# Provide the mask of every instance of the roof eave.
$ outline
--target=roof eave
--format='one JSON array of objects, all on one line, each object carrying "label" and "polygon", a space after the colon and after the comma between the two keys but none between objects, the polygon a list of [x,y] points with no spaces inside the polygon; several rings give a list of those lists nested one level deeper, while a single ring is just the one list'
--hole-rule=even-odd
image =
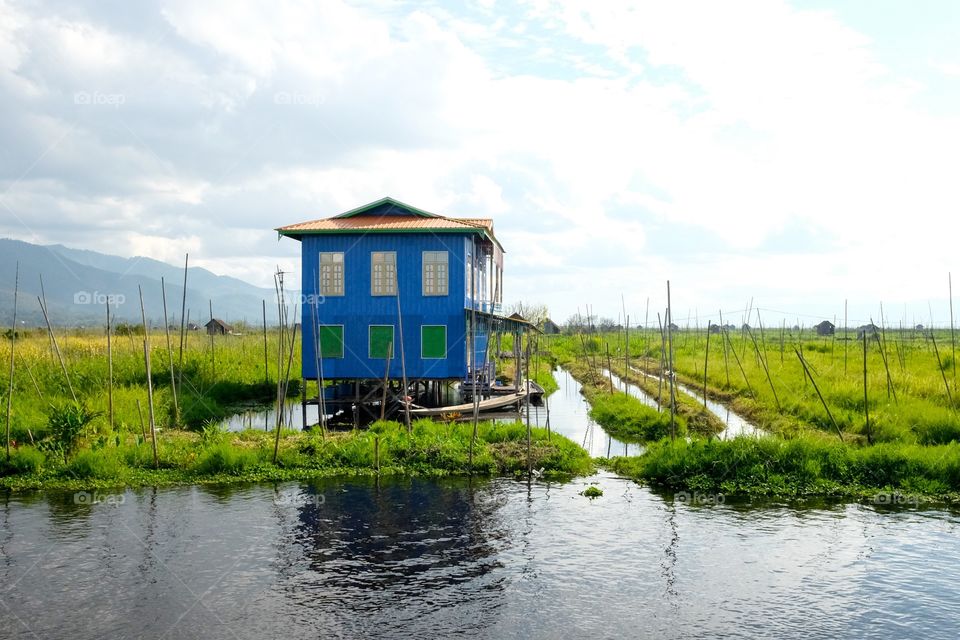
[{"label": "roof eave", "polygon": [[507,253],[498,240],[486,228],[462,229],[384,229],[380,230],[362,229],[294,229],[283,227],[275,229],[279,236],[292,238],[301,242],[303,236],[314,235],[342,235],[353,234],[357,235],[376,234],[393,234],[397,233],[404,234],[448,234],[479,235],[489,240],[497,245],[503,253]]}]

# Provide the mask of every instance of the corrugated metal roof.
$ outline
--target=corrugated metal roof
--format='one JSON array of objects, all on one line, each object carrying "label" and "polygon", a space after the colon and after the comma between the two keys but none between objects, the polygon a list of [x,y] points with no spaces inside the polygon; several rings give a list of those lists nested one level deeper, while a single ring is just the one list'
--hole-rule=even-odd
[{"label": "corrugated metal roof", "polygon": [[[492,219],[480,218],[453,218],[430,213],[387,197],[333,217],[308,221],[281,227],[276,230],[282,235],[298,238],[303,235],[317,234],[362,232],[373,233],[399,233],[403,232],[446,233],[467,232],[478,233],[492,242],[502,251],[502,247],[494,236]],[[385,215],[369,215],[368,211],[386,208],[391,212]]]},{"label": "corrugated metal roof", "polygon": [[493,232],[493,221],[489,219],[466,218],[461,219],[442,217],[423,218],[392,215],[386,216],[372,216],[361,215],[347,218],[334,217],[304,222],[278,228],[281,233],[298,232],[347,231],[420,230],[424,231],[439,230],[445,231],[462,229],[466,231],[480,229]]}]

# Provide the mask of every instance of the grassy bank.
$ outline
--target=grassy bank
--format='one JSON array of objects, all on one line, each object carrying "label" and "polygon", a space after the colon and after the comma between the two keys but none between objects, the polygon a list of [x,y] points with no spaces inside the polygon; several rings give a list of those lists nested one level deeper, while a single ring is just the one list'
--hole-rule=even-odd
[{"label": "grassy bank", "polygon": [[[126,441],[117,446],[85,442],[65,462],[61,452],[26,446],[17,447],[9,461],[0,460],[0,486],[16,489],[60,488],[76,489],[197,483],[304,479],[321,476],[377,473],[388,475],[490,475],[526,473],[526,427],[521,424],[481,423],[471,466],[469,456],[473,425],[437,423],[423,420],[415,422],[409,434],[404,426],[394,422],[375,423],[369,430],[327,434],[288,431],[282,434],[277,464],[273,464],[274,435],[263,431],[250,430],[238,433],[226,433],[209,429],[201,433],[181,431],[166,432],[158,443],[159,469],[155,468],[151,444],[138,439]],[[567,477],[592,473],[595,465],[586,452],[570,440],[541,429],[532,429],[531,458],[535,469],[542,469],[545,477]]]},{"label": "grassy bank", "polygon": [[[609,378],[596,369],[589,359],[571,359],[563,362],[563,366],[581,383],[583,394],[591,405],[590,416],[609,434],[623,441],[639,443],[658,440],[670,434],[669,394],[665,390],[663,396],[665,405],[662,411],[646,405],[635,397],[614,388],[612,394]],[[676,393],[677,409],[675,419],[675,430],[678,437],[697,434],[710,435],[722,431],[724,425],[692,398],[681,393]],[[633,375],[624,378],[651,397],[655,398],[659,395],[655,382],[641,376]],[[623,377],[623,371],[614,366],[614,373]]]},{"label": "grassy bank", "polygon": [[[708,395],[728,404],[765,430],[792,438],[812,429],[834,434],[838,426],[848,440],[866,440],[937,445],[960,440],[960,396],[957,392],[957,376],[949,331],[886,330],[868,338],[866,346],[866,398],[864,391],[864,345],[853,330],[830,336],[816,336],[812,331],[779,327],[772,330],[736,329],[711,335],[708,347],[706,330],[678,330],[673,336],[675,373],[680,381],[699,391],[706,381]],[[561,336],[550,340],[550,349],[560,361],[581,358],[603,367],[607,349],[613,356],[614,368],[622,370],[626,348],[626,336],[622,331],[603,334]],[[660,373],[661,339],[658,331],[633,330],[630,335],[630,362],[652,373]],[[811,376],[806,374],[797,352],[801,354]]]},{"label": "grassy bank", "polygon": [[[43,439],[56,408],[74,403],[74,393],[79,404],[92,414],[91,428],[107,439],[141,433],[141,415],[137,407],[138,400],[147,421],[147,379],[143,348],[143,337],[128,329],[127,333],[114,335],[112,341],[114,413],[114,430],[110,431],[108,393],[110,376],[106,331],[58,330],[57,342],[69,377],[65,376],[46,332],[35,331],[17,332],[11,438],[21,444]],[[193,331],[186,336],[182,372],[179,367],[179,336],[172,337],[173,363],[169,357],[163,332],[153,331],[151,335],[151,374],[157,425],[167,429],[184,428],[196,429],[211,421],[221,420],[237,412],[240,407],[275,403],[277,391],[279,336],[274,328],[267,335],[268,358],[265,364],[263,335],[257,333],[209,337]],[[9,360],[10,339],[1,339],[0,356],[5,364],[0,398],[5,409],[8,384],[6,364]],[[179,417],[174,405],[171,380],[171,365],[179,382]],[[291,372],[299,372],[299,348],[295,348]],[[292,380],[289,391],[290,395],[299,395],[299,380]]]},{"label": "grassy bank", "polygon": [[929,446],[891,443],[860,447],[812,436],[805,436],[787,440],[774,437],[740,438],[726,441],[697,439],[690,442],[664,440],[649,447],[643,456],[613,459],[608,463],[614,471],[654,486],[675,490],[711,494],[797,497],[808,496],[832,496],[861,499],[882,496],[899,496],[955,502],[960,501],[960,444]]}]

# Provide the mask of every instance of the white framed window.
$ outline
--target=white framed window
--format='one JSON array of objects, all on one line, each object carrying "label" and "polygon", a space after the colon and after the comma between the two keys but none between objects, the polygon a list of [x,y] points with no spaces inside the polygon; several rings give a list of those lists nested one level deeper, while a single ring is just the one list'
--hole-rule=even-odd
[{"label": "white framed window", "polygon": [[447,296],[449,291],[448,251],[423,251],[422,256],[423,275],[422,284],[423,296]]},{"label": "white framed window", "polygon": [[320,252],[320,294],[324,296],[344,296],[344,252]]},{"label": "white framed window", "polygon": [[371,294],[374,296],[391,296],[396,295],[397,291],[396,252],[371,252]]}]

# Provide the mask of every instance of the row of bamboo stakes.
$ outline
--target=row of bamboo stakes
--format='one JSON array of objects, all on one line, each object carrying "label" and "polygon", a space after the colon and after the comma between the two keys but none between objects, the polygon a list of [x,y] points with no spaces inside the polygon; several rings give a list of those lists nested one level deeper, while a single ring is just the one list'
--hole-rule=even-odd
[{"label": "row of bamboo stakes", "polygon": [[[178,366],[174,366],[173,347],[170,329],[165,282],[161,277],[161,287],[167,360],[169,365],[171,393],[174,411],[173,424],[179,424],[181,419],[180,406],[186,346],[186,325],[189,314],[186,309],[186,298],[189,258],[187,253],[184,264],[183,294],[181,304]],[[157,445],[157,418],[155,410],[149,325],[147,321],[142,287],[138,286],[142,328],[144,333],[142,349],[147,391],[147,420],[144,419],[140,398],[136,402],[143,441],[148,440],[147,429],[148,424],[155,467],[159,468],[159,455]],[[280,327],[280,348],[278,352],[278,404],[274,461],[276,457],[283,417],[282,404],[289,387],[290,371],[296,337],[297,325],[293,322],[293,334],[287,351],[288,318],[282,296],[282,271],[276,274]],[[11,432],[14,385],[18,306],[19,302],[19,261],[15,273],[13,320],[10,334],[11,344],[5,430],[5,452],[8,459],[11,455]],[[72,400],[77,404],[78,398],[71,380],[68,368],[51,322],[40,275],[41,293],[37,300],[44,318],[47,334]],[[108,376],[108,420],[111,433],[116,433],[114,393],[113,340],[113,322],[109,299],[106,304],[106,321]],[[263,304],[264,381],[269,379],[266,319],[266,300]],[[215,344],[211,333],[211,373],[216,378],[216,357]],[[43,394],[27,363],[23,362],[39,397],[43,400]],[[210,319],[213,319],[212,300],[210,306]],[[321,425],[325,433],[325,423],[321,418]],[[286,370],[282,367],[286,354]],[[29,437],[33,440],[32,432],[28,429]]]},{"label": "row of bamboo stakes", "polygon": [[[676,394],[673,361],[672,311],[670,282],[666,281],[667,305],[664,322],[657,312],[657,320],[661,339],[660,364],[657,405],[660,410],[664,370],[666,370],[670,396],[671,439],[675,439]],[[865,432],[869,444],[873,443],[869,412],[868,375],[867,362],[869,338],[871,334],[877,345],[885,371],[888,397],[899,403],[888,362],[883,307],[881,302],[881,331],[863,331],[859,339],[862,344],[862,362],[865,426]],[[744,323],[744,330],[753,347],[755,356],[763,371],[778,411],[782,409],[770,371],[766,354],[766,344],[763,337],[763,325],[758,308],[757,315],[763,349],[758,343],[754,332]],[[757,397],[724,324],[722,309],[719,313],[727,386],[730,387],[729,354],[733,356],[750,396]],[[801,350],[795,346],[794,351],[803,369],[840,440],[843,441],[843,433],[832,413]],[[933,330],[929,334],[943,383],[949,407],[956,413],[957,409]],[[948,273],[948,290],[950,314],[950,331],[954,381],[956,376],[956,339],[952,295],[952,275]],[[702,395],[703,407],[707,408],[711,323],[707,322]],[[624,372],[630,372],[630,323],[622,293],[625,347],[624,352]],[[610,393],[614,394],[614,389],[609,342],[605,344]],[[578,310],[578,330],[584,358],[588,357],[586,343],[582,332],[583,322]],[[593,329],[592,309],[587,305],[587,324]],[[844,349],[844,371],[847,372],[847,344],[845,340]],[[784,349],[784,337],[781,329],[781,362]],[[844,304],[845,327],[847,323],[847,300]],[[752,316],[752,299],[746,314]],[[649,297],[647,303],[647,320],[649,317]],[[593,368],[598,368],[594,357]],[[646,319],[643,326],[649,325]]]}]

